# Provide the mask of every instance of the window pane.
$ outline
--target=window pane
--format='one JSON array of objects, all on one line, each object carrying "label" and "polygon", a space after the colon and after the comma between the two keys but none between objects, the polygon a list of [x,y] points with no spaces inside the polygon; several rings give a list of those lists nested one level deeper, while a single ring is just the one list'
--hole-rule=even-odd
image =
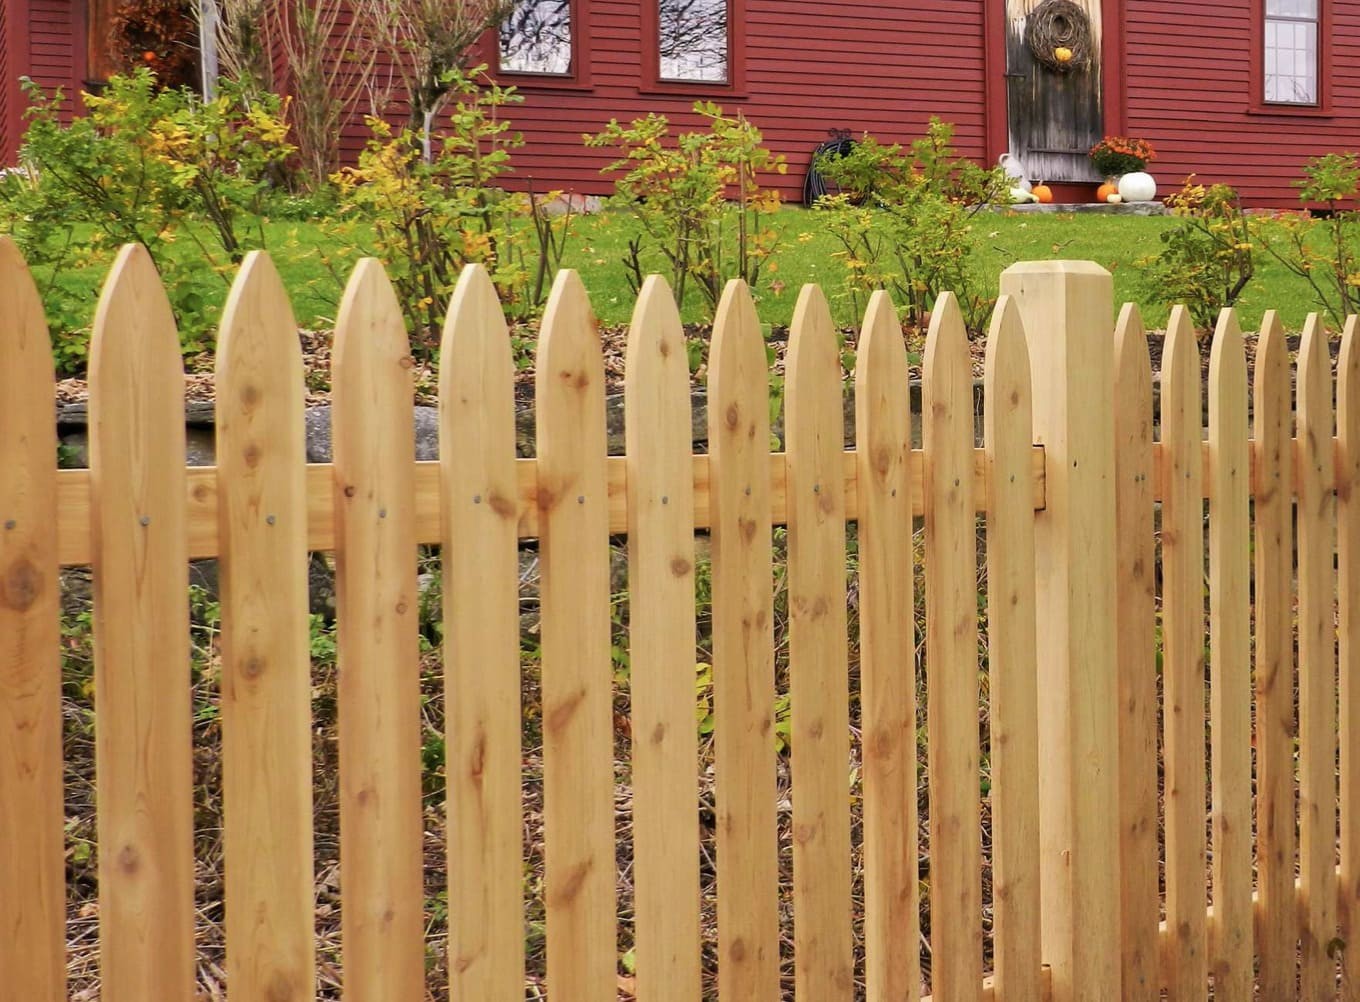
[{"label": "window pane", "polygon": [[571,73],[572,41],[571,0],[521,0],[500,27],[500,68],[508,71],[553,74]]},{"label": "window pane", "polygon": [[1266,0],[1266,16],[1295,17],[1316,20],[1318,15],[1318,0]]},{"label": "window pane", "polygon": [[657,0],[659,7],[660,75],[662,79],[722,83],[728,79],[728,19],[727,0]]},{"label": "window pane", "polygon": [[1270,102],[1308,104],[1315,104],[1317,100],[1317,23],[1304,21],[1277,21],[1267,20],[1265,24],[1265,100]]}]

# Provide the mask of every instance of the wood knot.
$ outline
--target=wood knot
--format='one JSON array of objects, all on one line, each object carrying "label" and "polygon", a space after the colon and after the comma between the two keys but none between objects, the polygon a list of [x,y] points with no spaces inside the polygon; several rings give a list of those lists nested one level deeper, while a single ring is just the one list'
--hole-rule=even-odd
[{"label": "wood knot", "polygon": [[727,407],[724,416],[726,425],[729,430],[734,430],[738,427],[740,420],[740,410],[737,404],[733,403]]},{"label": "wood knot", "polygon": [[248,410],[258,404],[261,398],[261,394],[258,388],[252,384],[248,384],[240,390],[240,401],[244,408]]},{"label": "wood knot", "polygon": [[136,873],[140,866],[140,855],[135,846],[127,844],[118,852],[117,861],[119,869],[126,874],[132,875]]},{"label": "wood knot", "polygon": [[261,677],[264,673],[266,669],[266,663],[264,659],[257,655],[252,655],[243,662],[241,668],[241,673],[244,678],[252,681]]},{"label": "wood knot", "polygon": [[25,612],[33,606],[42,590],[43,578],[37,567],[25,558],[21,558],[9,568],[0,584],[0,604],[17,612]]},{"label": "wood knot", "polygon": [[676,577],[682,577],[689,573],[692,567],[691,563],[686,559],[682,557],[676,557],[671,560],[670,567],[671,573]]}]

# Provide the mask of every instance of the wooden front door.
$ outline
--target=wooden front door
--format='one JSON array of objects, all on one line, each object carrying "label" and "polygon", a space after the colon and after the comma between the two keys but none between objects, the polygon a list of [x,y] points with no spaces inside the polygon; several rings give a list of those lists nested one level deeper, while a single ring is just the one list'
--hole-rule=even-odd
[{"label": "wooden front door", "polygon": [[1101,0],[1072,0],[1087,17],[1091,41],[1089,62],[1064,72],[1048,67],[1035,56],[1026,38],[1026,19],[1044,5],[1044,0],[992,0],[1006,5],[1006,64],[1008,128],[1010,152],[1021,160],[1030,179],[1063,182],[1100,181],[1087,156],[1090,147],[1104,136],[1104,116],[1102,98],[1102,31]]}]

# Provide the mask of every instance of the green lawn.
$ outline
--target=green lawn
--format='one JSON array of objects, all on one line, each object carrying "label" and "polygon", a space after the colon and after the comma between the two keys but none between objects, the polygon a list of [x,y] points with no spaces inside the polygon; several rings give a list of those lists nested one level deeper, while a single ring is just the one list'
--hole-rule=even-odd
[{"label": "green lawn", "polygon": [[[1160,249],[1159,234],[1177,222],[1169,217],[982,212],[974,218],[975,267],[993,290],[1000,271],[1015,261],[1061,258],[1094,260],[1114,273],[1116,303],[1138,301],[1150,329],[1165,324],[1167,308],[1147,298],[1136,261]],[[842,325],[855,323],[842,288],[843,267],[835,255],[838,246],[809,211],[789,207],[776,220],[784,238],[776,272],[763,275],[755,292],[763,322],[773,325],[787,325],[802,283],[821,282]],[[300,324],[327,327],[334,319],[341,290],[340,282],[356,253],[336,246],[315,223],[271,221],[263,229],[292,298]],[[628,216],[608,211],[576,219],[564,264],[580,271],[601,321],[610,325],[626,323],[634,300],[621,263],[627,242]],[[1259,255],[1256,277],[1239,306],[1243,328],[1257,330],[1264,309],[1277,308],[1288,328],[1298,329],[1313,306],[1310,289],[1266,254]],[[57,276],[37,270],[40,287],[56,281],[74,293],[90,315],[109,259],[97,258]],[[699,323],[708,319],[706,306],[696,292],[684,303],[684,320]],[[218,309],[228,287],[223,282],[205,287],[210,309]],[[190,240],[179,240],[170,252],[184,256],[200,253]]]}]

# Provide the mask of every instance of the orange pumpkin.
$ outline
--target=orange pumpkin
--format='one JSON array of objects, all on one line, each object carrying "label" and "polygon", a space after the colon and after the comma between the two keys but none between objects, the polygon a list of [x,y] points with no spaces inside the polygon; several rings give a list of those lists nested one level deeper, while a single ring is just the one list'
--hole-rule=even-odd
[{"label": "orange pumpkin", "polygon": [[1109,196],[1118,192],[1118,186],[1112,182],[1108,181],[1098,187],[1096,195],[1096,201],[1103,203],[1108,201]]},{"label": "orange pumpkin", "polygon": [[1047,185],[1041,182],[1040,184],[1036,185],[1031,189],[1031,193],[1037,198],[1040,203],[1052,203],[1054,198],[1052,191]]}]

